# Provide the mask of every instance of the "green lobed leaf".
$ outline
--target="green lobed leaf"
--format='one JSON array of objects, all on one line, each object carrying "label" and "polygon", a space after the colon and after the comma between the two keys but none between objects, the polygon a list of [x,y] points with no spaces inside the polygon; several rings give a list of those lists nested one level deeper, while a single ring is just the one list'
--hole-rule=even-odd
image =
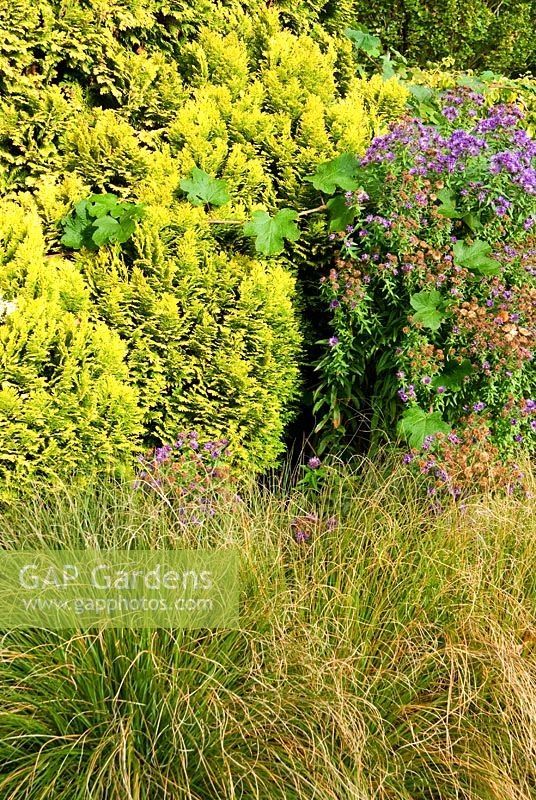
[{"label": "green lobed leaf", "polygon": [[454,192],[447,188],[445,188],[437,193],[438,198],[441,202],[441,204],[438,208],[438,213],[447,218],[456,219],[461,218],[462,214],[456,209],[456,196]]},{"label": "green lobed leaf", "polygon": [[338,232],[343,231],[354,222],[356,212],[355,208],[347,206],[343,195],[336,195],[327,202],[328,211],[330,220],[329,228],[330,232]]},{"label": "green lobed leaf", "polygon": [[341,155],[334,159],[318,165],[314,175],[306,177],[304,180],[312,183],[316,189],[327,194],[334,194],[337,188],[341,188],[346,191],[352,191],[358,188],[359,185],[356,177],[359,170],[359,162],[354,154],[347,153]]},{"label": "green lobed leaf", "polygon": [[430,99],[434,96],[434,92],[431,88],[419,85],[411,84],[406,87],[415,98],[420,102],[425,102]]},{"label": "green lobed leaf", "polygon": [[487,242],[477,239],[472,245],[468,245],[463,241],[456,242],[453,249],[454,255],[454,263],[459,266],[483,275],[496,275],[500,273],[500,264],[494,259],[489,257],[492,249]]},{"label": "green lobed leaf", "polygon": [[104,216],[95,220],[94,225],[95,230],[92,234],[92,241],[98,246],[102,246],[113,241],[118,241],[117,236],[121,230],[121,226],[117,220],[110,216]]},{"label": "green lobed leaf", "polygon": [[254,237],[256,250],[266,255],[278,255],[284,248],[284,240],[296,241],[299,237],[300,233],[295,222],[298,216],[296,211],[287,208],[279,211],[272,217],[265,211],[255,211],[251,220],[243,225],[244,235]]},{"label": "green lobed leaf", "polygon": [[118,204],[118,199],[116,195],[108,193],[108,194],[100,194],[91,195],[87,200],[87,211],[90,216],[96,218],[104,216],[109,213],[115,216],[114,211],[120,213],[120,204]]},{"label": "green lobed leaf", "polygon": [[438,433],[442,433],[447,434],[452,428],[443,420],[439,411],[427,413],[418,406],[412,406],[405,410],[398,426],[399,434],[408,441],[411,447],[420,448],[424,442],[427,436],[434,436]]},{"label": "green lobed leaf", "polygon": [[438,290],[424,290],[411,296],[410,301],[411,306],[416,312],[413,316],[413,320],[420,323],[426,328],[433,330],[438,330],[444,318],[444,313],[439,307],[442,303],[442,296]]},{"label": "green lobed leaf", "polygon": [[72,217],[66,217],[60,222],[65,229],[60,241],[65,246],[74,249],[80,249],[83,245],[84,233],[87,226],[87,221],[81,219],[77,216]]},{"label": "green lobed leaf", "polygon": [[431,384],[432,388],[436,389],[440,386],[457,391],[461,389],[463,385],[465,377],[469,376],[474,371],[471,363],[467,358],[460,363],[456,361],[447,362],[443,371],[440,375],[436,375],[433,379]]},{"label": "green lobed leaf", "polygon": [[379,57],[381,53],[381,41],[379,37],[372,35],[367,30],[356,30],[348,27],[344,32],[344,35],[353,42],[356,48],[362,50],[372,57]]},{"label": "green lobed leaf", "polygon": [[187,193],[188,200],[194,205],[199,206],[207,204],[218,206],[226,204],[230,199],[226,182],[222,180],[214,178],[198,167],[194,167],[191,174],[192,178],[180,180],[180,188]]}]

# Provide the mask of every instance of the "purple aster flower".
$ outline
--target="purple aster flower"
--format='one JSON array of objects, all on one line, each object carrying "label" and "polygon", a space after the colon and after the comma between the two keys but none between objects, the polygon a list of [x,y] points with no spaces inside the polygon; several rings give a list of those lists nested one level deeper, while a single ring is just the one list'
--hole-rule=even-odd
[{"label": "purple aster flower", "polygon": [[422,383],[425,385],[429,385],[431,383],[431,379],[430,376],[424,376],[422,379]]},{"label": "purple aster flower", "polygon": [[331,347],[333,347],[339,343],[339,340],[337,336],[333,336],[329,338],[328,342]]},{"label": "purple aster flower", "polygon": [[316,456],[314,456],[308,459],[307,465],[310,469],[314,470],[319,468],[321,464],[321,459]]},{"label": "purple aster flower", "polygon": [[327,519],[326,524],[326,529],[331,532],[331,531],[335,530],[338,526],[338,520],[336,516],[332,516]]},{"label": "purple aster flower", "polygon": [[437,394],[443,394],[445,391],[445,387],[443,386],[438,386],[437,389]]},{"label": "purple aster flower", "polygon": [[479,412],[485,409],[485,405],[481,400],[473,405],[473,409],[475,412]]}]

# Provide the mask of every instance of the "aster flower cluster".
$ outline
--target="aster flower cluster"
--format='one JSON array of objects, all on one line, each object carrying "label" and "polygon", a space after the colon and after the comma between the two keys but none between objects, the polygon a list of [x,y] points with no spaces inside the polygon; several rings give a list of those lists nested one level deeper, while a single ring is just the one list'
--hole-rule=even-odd
[{"label": "aster flower cluster", "polygon": [[[356,209],[355,223],[340,235],[341,250],[330,276],[323,281],[322,291],[333,313],[332,363],[339,365],[336,377],[340,386],[354,386],[374,397],[383,420],[387,409],[397,407],[391,421],[415,407],[452,426],[463,445],[446,440],[447,456],[471,463],[470,449],[463,432],[481,424],[490,461],[516,457],[516,453],[536,451],[536,426],[527,423],[523,431],[503,423],[503,409],[512,401],[518,408],[525,398],[536,395],[535,345],[536,341],[536,143],[523,127],[523,112],[515,105],[502,104],[490,107],[484,96],[460,86],[443,94],[440,124],[432,125],[410,116],[392,125],[386,135],[377,137],[360,160],[362,192],[370,197]],[[467,481],[481,480],[473,470],[461,471]],[[363,378],[373,373],[375,384],[363,387]],[[342,353],[346,343],[351,343],[352,355]],[[423,442],[433,452],[439,443]],[[348,367],[343,379],[340,375],[340,365]],[[500,478],[491,468],[488,477]],[[335,374],[327,362],[326,374]],[[489,414],[485,424],[481,413]]]},{"label": "aster flower cluster", "polygon": [[458,429],[447,434],[439,433],[427,436],[420,448],[414,448],[403,456],[403,463],[410,465],[426,479],[428,496],[434,499],[434,510],[440,509],[446,498],[450,497],[461,503],[476,492],[494,492],[502,489],[508,494],[530,495],[524,481],[525,476],[513,455],[504,459],[493,439],[490,413],[481,413],[484,409],[484,403],[476,403],[470,413],[459,421]]},{"label": "aster flower cluster", "polygon": [[196,431],[181,433],[172,444],[165,444],[144,455],[138,455],[137,460],[140,466],[134,482],[134,488],[158,495],[167,503],[171,503],[177,511],[180,522],[186,525],[202,525],[205,520],[215,514],[217,498],[237,497],[232,488],[232,480],[229,464],[230,453],[228,439],[202,441]]}]

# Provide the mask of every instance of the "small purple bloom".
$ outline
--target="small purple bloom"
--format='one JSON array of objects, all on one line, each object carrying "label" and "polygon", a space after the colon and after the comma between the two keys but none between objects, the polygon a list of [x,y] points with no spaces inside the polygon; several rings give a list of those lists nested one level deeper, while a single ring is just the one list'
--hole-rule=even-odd
[{"label": "small purple bloom", "polygon": [[310,469],[314,470],[320,467],[321,463],[321,459],[316,456],[314,456],[308,459],[307,465]]}]

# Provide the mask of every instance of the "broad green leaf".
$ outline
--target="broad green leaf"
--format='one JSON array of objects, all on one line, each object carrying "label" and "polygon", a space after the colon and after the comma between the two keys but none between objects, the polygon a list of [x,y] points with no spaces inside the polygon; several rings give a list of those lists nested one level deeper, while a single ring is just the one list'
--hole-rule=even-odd
[{"label": "broad green leaf", "polygon": [[192,170],[192,178],[180,180],[180,188],[187,193],[188,200],[194,205],[199,206],[207,204],[219,206],[229,202],[230,198],[225,181],[211,177],[203,170],[195,166]]},{"label": "broad green leaf", "polygon": [[92,235],[93,242],[98,246],[104,245],[112,241],[117,241],[117,236],[120,232],[120,225],[117,220],[110,216],[104,216],[95,220],[94,224],[95,230]]},{"label": "broad green leaf", "polygon": [[300,234],[295,222],[298,216],[296,211],[287,208],[279,211],[272,217],[265,211],[257,211],[253,213],[252,220],[244,224],[243,229],[245,235],[255,237],[255,246],[257,251],[267,255],[278,255],[284,248],[284,240],[296,241]]},{"label": "broad green leaf", "polygon": [[413,295],[410,299],[411,306],[416,312],[413,316],[413,320],[420,323],[426,328],[433,330],[438,330],[444,318],[443,312],[438,308],[442,302],[442,295],[436,290],[424,290]]},{"label": "broad green leaf", "polygon": [[447,218],[453,218],[451,219],[461,218],[461,213],[456,208],[456,196],[454,192],[447,188],[445,188],[437,193],[438,198],[441,202],[441,204],[438,208],[438,213]]},{"label": "broad green leaf", "polygon": [[434,96],[433,90],[428,87],[423,86],[419,85],[411,84],[406,87],[415,98],[420,102],[425,102],[430,99]]},{"label": "broad green leaf", "polygon": [[357,49],[361,49],[362,50],[372,57],[379,57],[381,53],[381,41],[379,37],[372,35],[365,30],[356,30],[348,27],[344,32],[344,35],[353,42]]},{"label": "broad green leaf", "polygon": [[145,213],[145,208],[144,204],[122,203],[112,214],[113,217],[120,218],[121,223],[122,222],[129,219],[135,220],[142,219]]},{"label": "broad green leaf", "polygon": [[487,82],[494,80],[495,80],[500,77],[502,77],[490,70],[487,70],[483,72],[477,77],[482,81]]},{"label": "broad green leaf", "polygon": [[88,224],[86,220],[81,219],[77,216],[63,218],[61,223],[64,228],[64,233],[60,241],[64,246],[74,249],[79,249],[83,246],[84,240],[84,233]]},{"label": "broad green leaf", "polygon": [[451,429],[449,425],[443,420],[439,411],[427,413],[417,406],[412,406],[406,409],[399,423],[398,428],[399,434],[408,441],[411,447],[420,448],[424,442],[427,436],[434,436],[440,433],[447,434]]},{"label": "broad green leaf", "polygon": [[479,214],[471,212],[466,214],[462,218],[465,223],[470,229],[474,234],[483,227]]},{"label": "broad green leaf", "polygon": [[125,217],[121,217],[119,221],[119,229],[115,232],[114,236],[114,240],[120,243],[124,243],[131,237],[135,230],[135,220],[131,217],[127,216]]},{"label": "broad green leaf", "polygon": [[436,375],[432,381],[432,386],[435,390],[440,386],[457,391],[461,389],[464,382],[464,378],[474,372],[470,360],[466,359],[460,363],[453,361],[446,364],[444,370],[441,375]]},{"label": "broad green leaf", "polygon": [[87,220],[88,218],[88,201],[89,200],[85,199],[78,202],[74,204],[74,212],[79,218]]},{"label": "broad green leaf", "polygon": [[108,193],[99,195],[97,194],[90,196],[87,200],[87,205],[89,216],[96,218],[104,216],[115,211],[119,208],[118,199],[116,195]]},{"label": "broad green leaf", "polygon": [[355,155],[347,153],[341,155],[334,159],[319,165],[314,175],[306,177],[304,180],[312,183],[316,189],[327,194],[334,194],[338,187],[346,191],[352,191],[358,188],[358,182],[356,178],[359,168],[359,163]]},{"label": "broad green leaf", "polygon": [[330,222],[329,227],[330,232],[337,232],[344,231],[346,227],[352,224],[355,218],[356,212],[355,208],[347,206],[343,195],[336,195],[327,202],[327,206],[329,211]]},{"label": "broad green leaf", "polygon": [[489,256],[493,248],[486,242],[478,239],[471,245],[468,245],[463,241],[456,242],[453,249],[454,253],[454,261],[456,265],[478,273],[484,275],[495,275],[500,273],[500,263]]},{"label": "broad green leaf", "polygon": [[389,54],[382,57],[382,76],[384,80],[388,80],[393,77],[396,73],[394,66]]}]

